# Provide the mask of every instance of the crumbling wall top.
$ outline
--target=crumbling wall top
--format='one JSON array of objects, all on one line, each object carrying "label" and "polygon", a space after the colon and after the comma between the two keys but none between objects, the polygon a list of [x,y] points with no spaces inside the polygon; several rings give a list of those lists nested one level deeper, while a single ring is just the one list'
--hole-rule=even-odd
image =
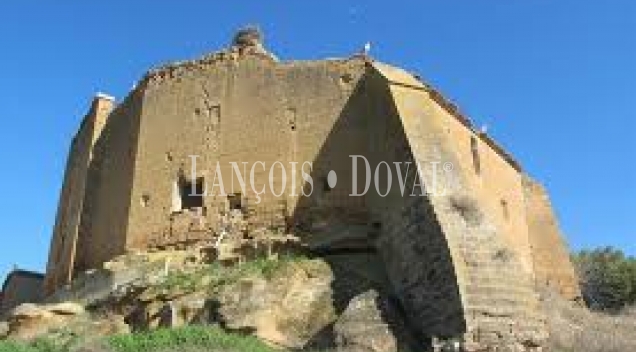
[{"label": "crumbling wall top", "polygon": [[202,69],[223,62],[234,62],[246,57],[255,57],[264,59],[271,62],[279,62],[278,58],[264,47],[264,34],[256,27],[249,26],[238,30],[234,36],[229,47],[216,52],[211,53],[197,59],[175,62],[166,64],[148,71],[139,84],[145,86],[160,82],[164,80],[181,76],[185,73]]}]

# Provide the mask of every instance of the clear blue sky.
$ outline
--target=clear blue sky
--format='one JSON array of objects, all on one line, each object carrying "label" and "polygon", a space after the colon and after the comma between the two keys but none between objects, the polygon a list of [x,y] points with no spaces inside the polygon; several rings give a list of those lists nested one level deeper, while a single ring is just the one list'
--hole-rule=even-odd
[{"label": "clear blue sky", "polygon": [[265,31],[268,47],[284,60],[346,56],[360,49],[367,40],[373,43],[372,54],[378,59],[412,69],[441,90],[479,124],[488,124],[490,133],[518,157],[529,172],[547,184],[566,236],[575,249],[610,244],[636,255],[636,40],[636,1],[493,0],[489,1],[399,1],[338,0],[324,1],[158,1],[44,1],[23,0],[0,2],[0,118],[3,133],[0,139],[0,194],[0,275],[6,274],[14,264],[27,269],[44,270],[68,146],[94,92],[105,91],[121,99],[148,68],[167,61],[192,58],[226,45],[235,29],[245,24],[258,24]]}]

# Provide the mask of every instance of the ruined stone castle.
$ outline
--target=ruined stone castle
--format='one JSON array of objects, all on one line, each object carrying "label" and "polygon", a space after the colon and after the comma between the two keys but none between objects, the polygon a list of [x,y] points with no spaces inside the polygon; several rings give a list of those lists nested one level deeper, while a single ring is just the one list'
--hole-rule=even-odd
[{"label": "ruined stone castle", "polygon": [[[439,93],[416,75],[360,54],[348,58],[313,61],[280,61],[264,49],[258,37],[239,36],[229,48],[193,61],[175,63],[149,71],[122,102],[101,94],[96,96],[71,143],[45,278],[45,291],[50,294],[80,274],[124,253],[174,247],[219,238],[229,216],[242,218],[247,238],[261,229],[295,235],[311,250],[325,254],[373,255],[373,270],[382,270],[387,276],[386,287],[403,307],[415,332],[424,336],[464,336],[467,341],[515,340],[529,348],[540,343],[545,322],[538,306],[538,289],[549,286],[568,299],[577,299],[581,292],[545,188],[525,173],[518,161]],[[384,196],[373,190],[361,196],[351,196],[354,183],[365,186],[364,164],[358,164],[355,180],[351,155],[365,156],[374,172],[376,167],[393,169],[393,183]],[[312,193],[256,194],[250,187],[242,188],[230,163],[249,166],[262,163],[252,175],[257,184],[268,185],[272,163],[281,162],[273,180],[275,190],[311,187]],[[216,165],[220,166],[227,193],[202,195],[213,186]],[[395,162],[406,177],[407,190],[402,193],[395,175]],[[310,162],[311,186],[301,175],[304,162]],[[327,175],[333,170],[338,176],[337,186],[330,186]],[[412,196],[413,185],[418,183],[426,192]],[[386,188],[388,178],[379,173],[376,182]],[[197,155],[197,170],[192,173],[192,155]],[[286,177],[281,176],[280,167],[286,168]]]}]

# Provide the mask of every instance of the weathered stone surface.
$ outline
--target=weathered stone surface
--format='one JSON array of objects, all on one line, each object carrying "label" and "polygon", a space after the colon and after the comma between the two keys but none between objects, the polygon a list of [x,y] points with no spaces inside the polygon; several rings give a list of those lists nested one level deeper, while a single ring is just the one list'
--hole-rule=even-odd
[{"label": "weathered stone surface", "polygon": [[336,349],[340,351],[355,352],[391,352],[412,350],[415,346],[407,344],[411,338],[404,322],[390,302],[387,297],[383,297],[375,291],[367,291],[353,298],[333,326]]},{"label": "weathered stone surface", "polygon": [[231,330],[249,331],[268,342],[288,348],[301,348],[324,327],[336,319],[332,298],[331,285],[333,278],[327,264],[320,261],[313,261],[302,265],[288,267],[270,281],[260,278],[246,278],[224,288],[218,299],[218,317],[223,326]]},{"label": "weathered stone surface", "polygon": [[71,302],[64,302],[56,304],[51,304],[46,306],[46,309],[53,314],[62,315],[79,315],[84,313],[85,311],[83,306],[79,304]]},{"label": "weathered stone surface", "polygon": [[537,285],[540,289],[547,287],[558,292],[568,300],[579,300],[582,296],[573,264],[569,259],[569,250],[560,231],[557,219],[552,208],[547,192],[543,186],[529,177],[524,177],[523,182],[525,194],[526,211],[528,215],[529,236],[533,251],[535,278]]},{"label": "weathered stone surface", "polygon": [[[146,258],[139,262],[109,261],[125,253],[209,245],[202,255],[225,265],[236,265],[253,258],[275,256],[273,237],[262,237],[263,229],[284,238],[290,231],[303,246],[323,255],[337,253],[374,253],[395,301],[411,328],[422,341],[435,337],[464,340],[469,346],[537,350],[544,340],[545,324],[539,310],[534,278],[556,282],[566,296],[576,292],[574,273],[568,269],[553,275],[546,271],[550,263],[569,263],[566,251],[548,252],[546,243],[556,243],[559,236],[552,212],[543,196],[524,187],[525,176],[518,162],[489,136],[476,130],[473,124],[435,90],[406,71],[362,57],[308,62],[277,62],[264,50],[259,35],[249,31],[239,34],[229,49],[192,61],[168,65],[149,72],[122,103],[116,106],[111,98],[97,97],[79,131],[71,150],[47,272],[48,292],[70,283],[85,302],[138,300],[119,309],[139,312],[140,324],[174,326],[185,323],[209,305],[185,301],[190,292],[150,293],[137,297],[149,284],[163,278],[151,264],[163,265],[166,274],[173,263]],[[301,347],[348,303],[330,304],[327,296],[335,291],[327,275],[314,276],[298,269],[279,281],[247,277],[222,290],[216,298],[218,321],[229,328],[251,330],[262,338],[287,347]],[[311,162],[312,193],[306,196],[262,194],[239,188],[230,162],[252,165],[266,161],[287,165]],[[398,189],[397,181],[382,197],[373,191],[360,197],[351,197],[354,182],[351,155],[365,155],[374,170],[379,164],[413,166],[406,178],[406,193]],[[217,164],[228,194],[196,198],[184,189],[205,189]],[[310,186],[309,182],[258,172],[254,175],[255,184],[271,184],[274,189]],[[335,189],[324,182],[330,170],[338,174],[340,181]],[[389,349],[390,343],[366,346],[352,337],[354,345],[378,350]],[[192,155],[199,155],[198,172],[188,173]],[[388,177],[380,176],[375,184],[388,184]],[[551,231],[548,240],[540,238],[543,229]],[[183,262],[200,260],[199,253]]]},{"label": "weathered stone surface", "polygon": [[9,337],[20,339],[30,339],[44,334],[50,329],[54,327],[61,326],[67,322],[67,318],[60,316],[54,314],[43,307],[33,304],[23,304],[16,308],[9,316]]},{"label": "weathered stone surface", "polygon": [[48,318],[52,316],[51,312],[40,306],[36,304],[27,303],[19,306],[15,308],[11,314],[11,318],[22,319],[44,319]]},{"label": "weathered stone surface", "polygon": [[130,331],[128,327],[123,321],[123,317],[114,315],[94,317],[86,313],[82,306],[71,302],[65,302],[56,304],[46,305],[24,304],[16,308],[9,317],[7,337],[14,339],[27,340],[43,336],[55,336],[60,333],[64,335],[71,334],[90,337],[96,337],[119,333],[125,333]]}]

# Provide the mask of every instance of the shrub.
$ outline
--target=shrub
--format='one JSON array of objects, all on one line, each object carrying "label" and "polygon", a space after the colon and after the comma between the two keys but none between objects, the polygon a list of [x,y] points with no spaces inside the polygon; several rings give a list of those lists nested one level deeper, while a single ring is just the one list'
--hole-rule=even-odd
[{"label": "shrub", "polygon": [[608,247],[587,251],[582,251],[573,255],[573,260],[577,268],[584,298],[589,307],[596,310],[618,311],[625,306],[636,303],[636,258],[625,256],[622,251]]}]

